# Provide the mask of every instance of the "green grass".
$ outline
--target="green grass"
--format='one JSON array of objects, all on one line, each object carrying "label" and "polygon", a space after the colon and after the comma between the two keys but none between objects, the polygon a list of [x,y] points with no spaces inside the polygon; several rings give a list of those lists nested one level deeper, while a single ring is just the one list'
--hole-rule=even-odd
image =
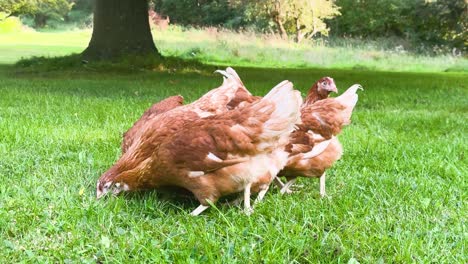
[{"label": "green grass", "polygon": [[121,135],[151,103],[173,94],[182,94],[189,102],[221,83],[221,77],[211,74],[211,69],[193,73],[144,72],[140,74],[64,72],[41,74],[15,74],[9,66],[1,66],[0,71],[0,258],[6,263],[24,262],[33,263],[140,263],[145,262],[206,263],[345,263],[353,259],[363,263],[466,263],[467,174],[468,75],[453,73],[392,73],[351,70],[311,70],[238,68],[238,72],[253,93],[261,95],[283,79],[292,80],[297,88],[305,92],[313,81],[326,75],[334,77],[341,92],[355,82],[365,86],[353,116],[353,124],[346,128],[340,138],[345,150],[344,156],[329,172],[327,189],[330,199],[319,199],[318,180],[302,179],[303,188],[293,195],[282,196],[274,188],[249,218],[239,208],[219,205],[194,219],[187,214],[198,205],[195,201],[155,192],[148,192],[99,200],[95,199],[95,181],[119,156]]},{"label": "green grass", "polygon": [[73,31],[56,33],[52,32],[48,33],[44,32],[39,32],[29,31],[27,32],[17,32],[0,34],[0,64],[10,64],[22,59],[29,58],[33,56],[47,56],[51,57],[68,55],[74,53],[78,53],[84,50],[89,42],[91,36],[89,31]]},{"label": "green grass", "polygon": [[[310,41],[299,44],[281,40],[274,36],[256,34],[247,32],[239,33],[224,30],[206,29],[184,29],[172,25],[167,31],[153,31],[155,43],[163,55],[188,59],[195,59],[201,62],[214,65],[227,64],[234,66],[289,68],[317,68],[371,70],[387,71],[440,72],[445,71],[468,72],[468,60],[463,57],[455,57],[451,55],[426,56],[413,54],[400,48],[390,48],[399,44],[343,40],[330,40],[330,44],[323,40]],[[89,42],[91,35],[90,30],[59,32],[41,32],[25,31],[0,34],[0,63],[13,63],[22,58],[29,58],[33,56],[61,56],[82,52]]]}]

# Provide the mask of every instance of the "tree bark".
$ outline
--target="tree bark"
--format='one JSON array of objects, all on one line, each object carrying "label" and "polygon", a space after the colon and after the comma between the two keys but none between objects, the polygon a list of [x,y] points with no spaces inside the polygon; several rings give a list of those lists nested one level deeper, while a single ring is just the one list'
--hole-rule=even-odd
[{"label": "tree bark", "polygon": [[36,28],[41,28],[45,27],[47,21],[47,17],[41,14],[36,14],[34,17],[34,24]]},{"label": "tree bark", "polygon": [[282,39],[288,39],[288,35],[280,18],[278,17],[280,16],[274,16],[274,21],[277,25]]},{"label": "tree bark", "polygon": [[310,32],[309,32],[307,37],[308,39],[312,39],[319,31],[317,29],[315,25],[315,23],[311,26],[313,26],[313,30]]},{"label": "tree bark", "polygon": [[96,60],[107,59],[115,59],[128,54],[147,56],[149,55],[156,56],[160,56],[153,41],[150,29],[148,14],[148,4],[147,0],[95,0],[94,10],[93,31],[91,40],[87,48],[83,53],[83,58]]},{"label": "tree bark", "polygon": [[[281,7],[281,3],[278,1],[276,1],[273,6],[273,10],[269,11],[267,11],[273,19],[273,20],[276,24],[280,33],[281,38],[284,39],[288,39],[288,35],[284,27],[281,16],[281,11],[282,11]],[[269,9],[267,6],[267,10]]]},{"label": "tree bark", "polygon": [[302,32],[303,29],[305,29],[305,26],[300,24],[299,18],[295,18],[296,26],[296,43],[300,43],[303,39],[306,34],[306,33]]}]

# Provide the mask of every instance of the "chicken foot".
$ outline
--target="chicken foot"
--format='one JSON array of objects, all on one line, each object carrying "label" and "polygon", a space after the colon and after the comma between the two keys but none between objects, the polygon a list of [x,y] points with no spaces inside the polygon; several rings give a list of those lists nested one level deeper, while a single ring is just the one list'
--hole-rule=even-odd
[{"label": "chicken foot", "polygon": [[[287,193],[289,194],[293,192],[290,188],[295,182],[296,180],[296,178],[293,179],[283,184],[279,178],[277,176],[275,179],[275,183],[280,189],[280,193],[283,194]],[[320,182],[319,183],[319,189],[320,195],[322,198],[327,196],[326,194],[326,190],[325,186],[326,182],[326,173],[324,172],[319,178]]]},{"label": "chicken foot", "polygon": [[223,202],[222,204],[224,205],[235,206],[240,206],[243,201],[244,198],[243,195],[239,195],[239,196],[232,200]]},{"label": "chicken foot", "polygon": [[[274,182],[277,187],[281,190],[282,190],[285,184],[283,183],[279,177],[275,177]],[[287,193],[288,194],[294,193],[295,191],[290,189],[290,187],[293,185],[291,184],[287,190],[283,190],[285,191],[281,192],[281,194]],[[302,187],[302,185],[298,186],[294,186],[297,187]]]},{"label": "chicken foot", "polygon": [[294,178],[286,182],[283,186],[280,191],[281,194],[290,193],[292,193],[292,190],[290,190],[290,187],[295,183],[297,178]]},{"label": "chicken foot", "polygon": [[280,189],[282,189],[284,185],[284,184],[279,177],[275,177],[274,180],[275,185]]},{"label": "chicken foot", "polygon": [[195,216],[197,216],[210,207],[208,206],[206,206],[202,204],[200,204],[197,208],[190,213],[190,215]]}]

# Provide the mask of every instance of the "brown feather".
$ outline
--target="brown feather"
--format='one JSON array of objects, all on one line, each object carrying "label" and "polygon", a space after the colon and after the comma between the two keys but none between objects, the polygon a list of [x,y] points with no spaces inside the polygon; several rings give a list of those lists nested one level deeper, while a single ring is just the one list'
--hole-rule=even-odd
[{"label": "brown feather", "polygon": [[152,105],[151,107],[144,112],[140,119],[136,121],[132,127],[123,134],[123,140],[121,145],[122,153],[125,153],[130,146],[133,142],[135,138],[137,133],[142,130],[143,127],[146,122],[155,116],[173,109],[179,106],[183,106],[183,97],[179,95],[177,96],[172,96]]}]

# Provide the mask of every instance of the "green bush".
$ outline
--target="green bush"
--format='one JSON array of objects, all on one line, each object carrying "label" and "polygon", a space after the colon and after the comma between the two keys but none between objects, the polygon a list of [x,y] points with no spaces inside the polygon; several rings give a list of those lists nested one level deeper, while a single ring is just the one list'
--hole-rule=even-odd
[{"label": "green bush", "polygon": [[66,22],[75,25],[75,27],[80,28],[88,28],[92,27],[93,21],[93,16],[90,12],[83,10],[76,10],[72,9],[68,14],[66,18]]},{"label": "green bush", "polygon": [[450,51],[453,47],[466,52],[467,42],[468,26],[467,11],[467,4],[465,0],[437,0],[433,1],[417,0],[363,0],[359,1],[351,0],[337,0],[336,3],[340,8],[342,15],[328,21],[333,36],[346,37],[359,37],[367,39],[397,37],[411,43],[412,46],[424,46],[422,52],[427,52],[438,53],[441,49],[445,52]]},{"label": "green bush", "polygon": [[24,27],[19,18],[15,17],[6,17],[6,15],[2,14],[0,14],[0,33],[12,33],[17,32],[22,30],[23,28]]}]

